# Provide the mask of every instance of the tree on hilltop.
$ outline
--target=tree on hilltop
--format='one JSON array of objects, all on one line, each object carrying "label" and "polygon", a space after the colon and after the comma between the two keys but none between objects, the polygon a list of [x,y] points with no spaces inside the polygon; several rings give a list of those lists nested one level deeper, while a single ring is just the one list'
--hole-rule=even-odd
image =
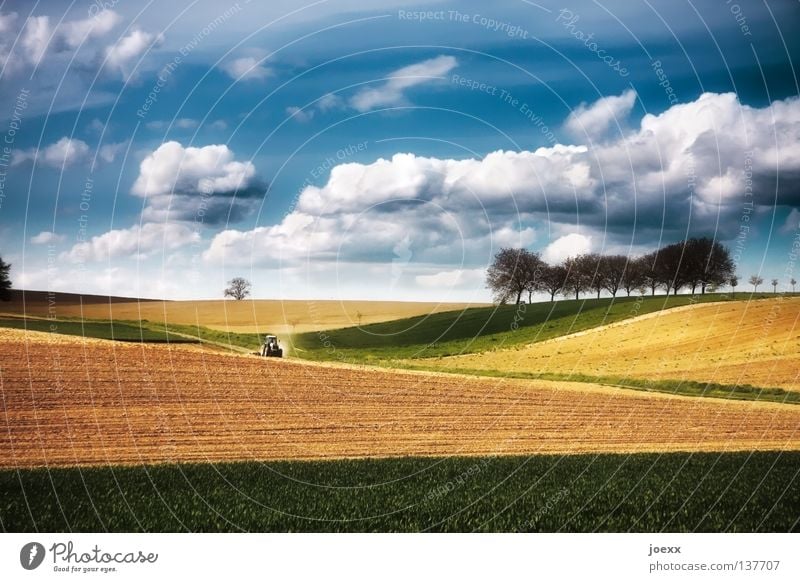
[{"label": "tree on hilltop", "polygon": [[224,291],[224,297],[231,297],[236,300],[242,300],[250,295],[252,286],[249,281],[241,277],[235,277],[228,282],[228,286]]},{"label": "tree on hilltop", "polygon": [[530,296],[536,288],[535,282],[544,265],[539,255],[525,249],[502,248],[495,256],[493,261],[487,271],[487,287],[491,289],[496,300],[503,303],[514,297],[516,305],[521,302],[522,294],[527,291]]},{"label": "tree on hilltop", "polygon": [[562,265],[545,265],[541,276],[539,280],[539,288],[550,295],[550,301],[553,302],[556,294],[560,293],[564,289],[567,279],[567,269]]},{"label": "tree on hilltop", "polygon": [[764,282],[764,279],[757,275],[754,275],[749,278],[749,283],[754,286],[753,293],[757,292],[757,287]]},{"label": "tree on hilltop", "polygon": [[9,274],[11,265],[5,262],[0,257],[0,300],[5,301],[10,301],[11,297],[10,293],[11,287],[11,282]]}]

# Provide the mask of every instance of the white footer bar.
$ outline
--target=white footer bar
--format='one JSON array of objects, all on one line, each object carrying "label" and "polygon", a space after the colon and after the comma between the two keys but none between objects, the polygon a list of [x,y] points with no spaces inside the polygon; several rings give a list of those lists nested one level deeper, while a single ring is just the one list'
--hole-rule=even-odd
[{"label": "white footer bar", "polygon": [[90,580],[212,580],[231,581],[241,579],[280,580],[384,581],[403,580],[612,580],[616,581],[669,580],[800,580],[797,536],[784,534],[330,534],[0,534],[0,580]]}]

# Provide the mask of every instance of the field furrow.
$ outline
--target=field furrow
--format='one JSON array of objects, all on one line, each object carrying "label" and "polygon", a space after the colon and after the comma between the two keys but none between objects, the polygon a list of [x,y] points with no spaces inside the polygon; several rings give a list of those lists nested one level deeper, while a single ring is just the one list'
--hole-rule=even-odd
[{"label": "field furrow", "polygon": [[200,347],[126,344],[0,329],[0,373],[2,405],[0,412],[0,467],[21,467],[198,461],[299,459],[420,455],[482,455],[591,452],[706,451],[800,449],[800,407],[765,403],[716,401],[636,392],[578,383],[509,380],[301,363],[204,351]]}]

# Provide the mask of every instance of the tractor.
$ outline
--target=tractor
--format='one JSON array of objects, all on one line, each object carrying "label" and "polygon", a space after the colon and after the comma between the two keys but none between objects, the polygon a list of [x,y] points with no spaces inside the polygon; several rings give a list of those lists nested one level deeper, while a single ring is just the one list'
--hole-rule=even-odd
[{"label": "tractor", "polygon": [[263,344],[261,348],[261,356],[266,357],[282,357],[283,351],[279,344],[277,337],[274,335],[267,335]]}]

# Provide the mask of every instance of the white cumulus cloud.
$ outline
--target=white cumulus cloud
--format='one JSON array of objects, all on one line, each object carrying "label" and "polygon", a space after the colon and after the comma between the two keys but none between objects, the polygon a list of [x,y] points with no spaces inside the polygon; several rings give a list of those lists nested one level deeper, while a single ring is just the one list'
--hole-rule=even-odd
[{"label": "white cumulus cloud", "polygon": [[207,261],[261,265],[336,262],[393,264],[398,243],[405,240],[412,264],[439,265],[461,265],[469,269],[487,263],[499,246],[530,246],[537,242],[536,233],[546,223],[551,229],[551,243],[540,249],[554,263],[569,255],[592,250],[592,240],[602,240],[606,249],[625,245],[642,250],[662,237],[675,240],[687,234],[714,234],[722,240],[735,238],[746,189],[752,188],[755,205],[797,207],[800,202],[800,99],[786,99],[762,108],[743,106],[734,94],[705,94],[690,103],[676,105],[658,115],[645,115],[638,127],[609,140],[583,145],[558,144],[533,151],[495,151],[482,158],[450,159],[401,154],[369,163],[344,163],[333,168],[325,185],[305,187],[292,211],[280,223],[249,230],[228,229],[214,237],[204,256]]},{"label": "white cumulus cloud", "polygon": [[142,217],[147,221],[182,220],[200,220],[204,222],[213,223],[229,219],[233,221],[239,219],[263,197],[264,190],[252,161],[235,161],[233,152],[225,145],[210,145],[202,147],[185,147],[174,140],[161,145],[141,162],[139,174],[132,188],[132,194],[148,199]]},{"label": "white cumulus cloud", "polygon": [[107,261],[111,259],[136,256],[145,257],[154,253],[170,251],[192,243],[200,242],[200,235],[187,225],[176,223],[146,223],[128,228],[111,230],[101,235],[92,237],[89,241],[78,243],[69,250],[61,255],[66,260],[74,263]]},{"label": "white cumulus cloud", "polygon": [[120,72],[124,78],[129,78],[133,72],[136,60],[152,45],[156,45],[161,43],[161,36],[138,29],[134,29],[125,36],[119,39],[115,44],[111,45],[106,48],[106,65],[112,70],[116,70]]},{"label": "white cumulus cloud", "polygon": [[60,235],[52,231],[43,231],[38,234],[30,238],[30,243],[37,245],[41,245],[56,244],[64,242],[67,238],[63,235]]},{"label": "white cumulus cloud", "polygon": [[16,150],[11,164],[16,165],[35,159],[40,163],[55,168],[65,168],[89,159],[90,147],[86,143],[79,139],[64,136],[56,142],[41,149],[37,152],[35,148],[24,150]]},{"label": "white cumulus cloud", "polygon": [[625,126],[625,121],[632,109],[636,101],[636,93],[629,89],[619,96],[610,96],[604,97],[589,105],[584,103],[571,112],[565,123],[565,127],[571,134],[579,139],[597,140],[603,138],[611,127]]},{"label": "white cumulus cloud", "polygon": [[440,55],[440,56],[404,67],[389,74],[386,81],[377,87],[365,88],[356,93],[349,101],[350,105],[356,110],[363,112],[382,107],[401,105],[406,103],[405,91],[413,87],[441,79],[457,66],[458,62],[456,58],[448,55]]},{"label": "white cumulus cloud", "polygon": [[258,80],[262,80],[272,75],[272,70],[263,64],[264,59],[254,56],[243,56],[224,63],[219,67],[233,79],[239,81]]},{"label": "white cumulus cloud", "polygon": [[291,117],[297,121],[301,123],[305,123],[312,120],[314,116],[314,109],[302,109],[296,106],[290,106],[285,109],[286,113]]},{"label": "white cumulus cloud", "polygon": [[558,264],[569,258],[588,253],[592,251],[591,237],[575,233],[571,233],[558,238],[546,246],[542,253],[542,258],[550,264]]}]

